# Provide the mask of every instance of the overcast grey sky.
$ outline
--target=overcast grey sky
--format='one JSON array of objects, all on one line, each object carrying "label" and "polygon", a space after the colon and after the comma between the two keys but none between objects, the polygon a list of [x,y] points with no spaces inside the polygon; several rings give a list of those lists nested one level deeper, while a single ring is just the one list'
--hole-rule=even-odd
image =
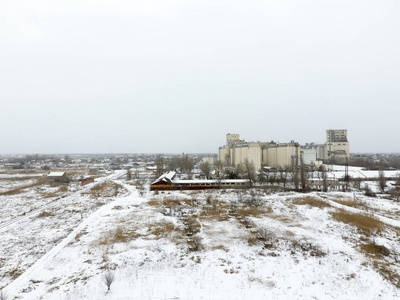
[{"label": "overcast grey sky", "polygon": [[0,153],[72,153],[141,152],[164,153],[216,152],[225,142],[225,133],[239,133],[242,139],[250,141],[274,141],[324,142],[326,129],[347,129],[351,152],[400,152],[400,0],[313,1],[289,0],[283,1],[191,0],[144,0],[138,1],[68,0],[1,0],[0,5],[0,88],[1,110]]}]

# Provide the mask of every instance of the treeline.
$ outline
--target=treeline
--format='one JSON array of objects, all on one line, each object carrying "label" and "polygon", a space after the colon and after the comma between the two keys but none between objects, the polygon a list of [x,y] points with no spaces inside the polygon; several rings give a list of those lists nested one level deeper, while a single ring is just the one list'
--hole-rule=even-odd
[{"label": "treeline", "polygon": [[361,155],[355,155],[351,157],[350,166],[362,167],[368,170],[376,170],[393,168],[396,169],[400,169],[400,154],[365,154]]}]

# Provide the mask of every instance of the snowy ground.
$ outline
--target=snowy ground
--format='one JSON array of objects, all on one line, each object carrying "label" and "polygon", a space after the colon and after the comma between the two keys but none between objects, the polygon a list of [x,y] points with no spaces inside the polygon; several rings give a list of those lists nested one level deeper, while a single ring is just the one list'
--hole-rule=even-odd
[{"label": "snowy ground", "polygon": [[[308,194],[288,193],[270,194],[262,190],[245,191],[233,190],[167,192],[156,195],[152,192],[139,193],[135,185],[118,180],[114,177],[102,179],[83,190],[77,188],[70,195],[59,200],[42,217],[38,214],[11,225],[1,232],[0,251],[0,286],[10,299],[133,299],[400,299],[399,263],[400,203],[380,198],[369,198],[359,193],[312,193]],[[15,215],[25,210],[23,195],[0,196],[2,217],[11,212]],[[105,274],[113,275],[114,279],[108,292],[104,280]],[[108,187],[96,191],[93,187],[102,183],[108,182]],[[31,196],[43,205],[47,198]],[[3,206],[6,201],[12,201],[13,205]],[[356,215],[358,219],[345,219]],[[27,194],[39,192],[32,189]],[[366,216],[367,222],[359,217]]]}]

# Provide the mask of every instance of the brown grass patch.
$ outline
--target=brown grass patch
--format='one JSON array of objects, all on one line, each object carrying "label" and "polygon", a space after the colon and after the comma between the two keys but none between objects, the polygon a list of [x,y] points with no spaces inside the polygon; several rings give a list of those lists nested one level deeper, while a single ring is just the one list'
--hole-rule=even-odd
[{"label": "brown grass patch", "polygon": [[48,211],[43,211],[36,217],[39,218],[43,218],[48,217],[55,216],[54,212]]},{"label": "brown grass patch", "polygon": [[229,219],[229,207],[226,203],[222,202],[218,202],[217,200],[212,200],[210,204],[203,205],[201,210],[200,217],[201,219],[212,220],[221,221],[225,221]]},{"label": "brown grass patch", "polygon": [[146,203],[151,206],[160,207],[162,203],[162,201],[158,199],[154,198],[151,199]]},{"label": "brown grass patch", "polygon": [[256,235],[251,235],[248,239],[247,241],[249,246],[255,246],[259,244],[259,240]]},{"label": "brown grass patch", "polygon": [[351,213],[344,210],[339,210],[331,213],[334,219],[341,222],[349,224],[358,228],[360,231],[368,236],[373,232],[379,232],[383,231],[385,227],[383,223],[378,219],[372,215],[370,215],[359,213]]},{"label": "brown grass patch", "polygon": [[151,228],[150,234],[154,235],[158,238],[163,238],[168,237],[171,233],[176,232],[180,232],[180,229],[170,222],[161,222],[154,225]]},{"label": "brown grass patch", "polygon": [[193,234],[200,232],[201,226],[201,225],[195,216],[186,216],[183,221],[184,221],[185,231],[190,233]]},{"label": "brown grass patch", "polygon": [[43,179],[43,176],[23,176],[19,177],[11,177],[1,178],[1,180],[14,181],[21,181],[34,180],[38,180]]},{"label": "brown grass patch", "polygon": [[387,280],[392,283],[395,287],[400,288],[400,276],[397,271],[392,269],[389,265],[384,263],[374,262],[374,268]]},{"label": "brown grass patch", "polygon": [[351,207],[355,207],[360,206],[359,204],[361,203],[358,203],[352,199],[331,199],[334,201],[340,204],[345,205]]},{"label": "brown grass patch", "polygon": [[291,240],[291,245],[292,253],[294,253],[297,251],[301,252],[304,254],[309,254],[310,256],[317,257],[323,257],[327,255],[327,253],[321,249],[316,245],[315,245],[309,241],[305,241]]},{"label": "brown grass patch", "polygon": [[131,240],[138,238],[140,235],[133,231],[134,232],[128,231],[125,227],[119,226],[118,227],[112,230],[110,230],[104,233],[103,234],[94,244],[97,245],[109,245],[117,243],[125,243]]},{"label": "brown grass patch", "polygon": [[44,192],[40,191],[39,193],[42,197],[47,198],[49,198],[58,197],[68,192],[68,187],[65,185],[61,185],[58,190],[50,192]]},{"label": "brown grass patch", "polygon": [[33,187],[46,183],[46,180],[41,180],[35,183],[21,186],[8,191],[2,192],[1,191],[0,196],[5,195],[12,195],[20,193],[22,190]]},{"label": "brown grass patch", "polygon": [[216,246],[212,247],[212,250],[222,250],[226,252],[229,252],[229,248],[225,247],[227,246],[221,245]]},{"label": "brown grass patch", "polygon": [[41,192],[40,195],[45,198],[49,198],[58,197],[60,194],[56,192]]},{"label": "brown grass patch", "polygon": [[360,247],[363,252],[368,255],[371,255],[376,256],[381,258],[390,255],[390,250],[388,249],[383,245],[379,245],[373,242],[370,243],[362,244]]},{"label": "brown grass patch", "polygon": [[113,182],[104,182],[93,187],[92,187],[90,191],[85,193],[90,195],[95,198],[102,197],[113,197],[117,196],[119,192],[120,192],[125,189],[120,185]]},{"label": "brown grass patch", "polygon": [[242,217],[259,217],[268,213],[272,213],[272,209],[268,207],[256,207],[252,206],[254,207],[241,207],[237,209],[237,214]]},{"label": "brown grass patch", "polygon": [[19,278],[18,277],[22,274],[23,274],[25,270],[21,267],[19,263],[18,264],[15,268],[8,272],[8,276],[9,276],[13,279]]},{"label": "brown grass patch", "polygon": [[330,207],[330,204],[320,199],[315,198],[308,196],[304,196],[306,197],[292,199],[294,200],[291,202],[296,205],[309,205],[313,207],[323,208],[326,207]]}]

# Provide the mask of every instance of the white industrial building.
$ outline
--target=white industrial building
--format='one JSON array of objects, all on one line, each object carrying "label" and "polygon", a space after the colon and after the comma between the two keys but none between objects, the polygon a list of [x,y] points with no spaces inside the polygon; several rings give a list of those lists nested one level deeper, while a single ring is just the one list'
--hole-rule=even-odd
[{"label": "white industrial building", "polygon": [[264,142],[247,142],[239,139],[239,134],[226,134],[226,145],[219,148],[219,160],[228,166],[237,167],[246,160],[254,164],[255,169],[258,170],[265,166],[276,168],[285,168],[292,169],[294,165],[298,165],[302,162],[308,165],[313,164],[317,165],[325,161],[334,161],[338,163],[343,163],[350,157],[349,144],[347,137],[347,130],[327,130],[327,139],[325,144],[307,144],[303,146],[296,142],[292,141],[288,143]]}]

